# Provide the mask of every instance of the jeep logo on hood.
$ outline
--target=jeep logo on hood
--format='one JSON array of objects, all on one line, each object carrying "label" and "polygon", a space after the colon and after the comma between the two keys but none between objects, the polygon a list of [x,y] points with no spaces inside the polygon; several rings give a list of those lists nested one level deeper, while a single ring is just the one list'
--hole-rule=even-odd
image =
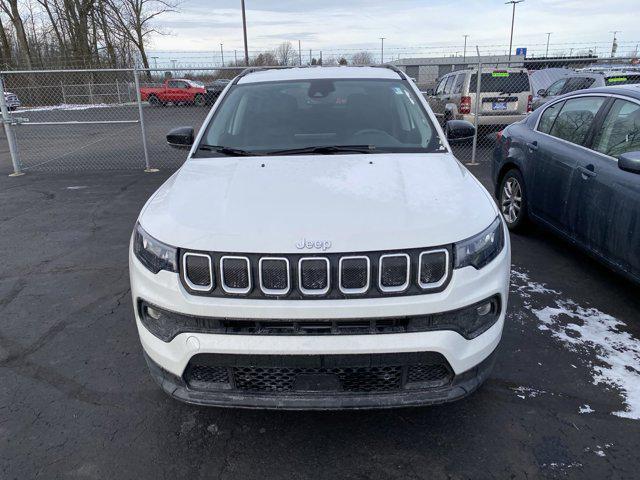
[{"label": "jeep logo on hood", "polygon": [[301,250],[306,249],[314,250],[313,249],[325,251],[331,248],[331,241],[325,240],[309,240],[304,238],[296,243],[296,248]]}]

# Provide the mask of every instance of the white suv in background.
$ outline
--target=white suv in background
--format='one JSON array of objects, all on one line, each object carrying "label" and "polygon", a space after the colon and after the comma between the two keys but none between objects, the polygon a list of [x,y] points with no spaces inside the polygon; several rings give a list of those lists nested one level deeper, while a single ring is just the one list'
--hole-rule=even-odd
[{"label": "white suv in background", "polygon": [[[452,154],[446,138],[416,86],[403,73],[389,67],[317,67],[243,72],[227,87],[195,138],[192,128],[175,129],[166,137],[171,145],[190,149],[186,163],[150,198],[142,210],[131,239],[129,267],[135,319],[150,372],[163,389],[175,398],[193,404],[291,409],[366,408],[432,404],[456,400],[475,390],[489,374],[502,332],[507,302],[510,267],[510,238],[492,197]],[[473,134],[473,127],[455,120],[447,127],[451,136],[459,139]]]}]

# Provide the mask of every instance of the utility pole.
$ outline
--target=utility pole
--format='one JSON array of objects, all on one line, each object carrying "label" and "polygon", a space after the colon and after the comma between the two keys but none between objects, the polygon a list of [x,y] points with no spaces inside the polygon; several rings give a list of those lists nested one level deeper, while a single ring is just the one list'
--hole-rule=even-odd
[{"label": "utility pole", "polygon": [[471,35],[466,34],[462,36],[464,37],[464,42],[463,59],[463,63],[466,63],[466,54],[467,38]]},{"label": "utility pole", "polygon": [[514,28],[515,10],[516,4],[524,2],[524,0],[511,0],[504,3],[507,4],[512,4],[513,7],[512,12],[512,19],[511,26],[510,41],[508,59],[511,60],[512,51],[512,47],[513,33]]},{"label": "utility pole", "polygon": [[609,32],[613,34],[613,40],[612,44],[611,57],[615,57],[615,55],[617,51],[617,47],[618,47],[616,35],[617,33],[621,33],[621,31],[611,31]]},{"label": "utility pole", "polygon": [[554,32],[547,32],[546,35],[547,35],[547,39],[546,50],[545,57],[548,58],[549,51],[550,35]]},{"label": "utility pole", "polygon": [[246,17],[245,8],[245,4],[244,0],[241,0],[242,17],[243,25],[244,46],[245,56],[245,66],[249,67],[249,60],[248,49],[247,38]]},{"label": "utility pole", "polygon": [[223,44],[224,43],[220,43],[221,60],[222,67],[223,66],[225,65],[224,62]]},{"label": "utility pole", "polygon": [[384,43],[385,37],[380,37],[381,43],[381,64],[384,64]]},{"label": "utility pole", "polygon": [[299,54],[299,66],[302,66],[302,62],[301,49],[301,42],[302,41],[298,40]]},{"label": "utility pole", "polygon": [[313,50],[309,49],[309,65],[313,64],[312,63],[312,51]]}]

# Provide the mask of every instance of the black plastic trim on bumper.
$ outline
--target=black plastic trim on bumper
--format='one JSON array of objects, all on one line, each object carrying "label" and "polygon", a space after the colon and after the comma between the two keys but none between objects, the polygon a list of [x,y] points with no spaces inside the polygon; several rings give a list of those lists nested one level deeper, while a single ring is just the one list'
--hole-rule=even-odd
[{"label": "black plastic trim on bumper", "polygon": [[495,363],[495,350],[486,359],[474,367],[454,377],[450,384],[443,387],[421,390],[371,394],[343,394],[337,395],[319,393],[315,394],[245,394],[235,391],[198,391],[189,389],[183,379],[172,374],[163,369],[157,364],[143,351],[144,356],[152,376],[165,392],[176,399],[191,404],[209,406],[266,409],[303,410],[366,409],[424,406],[446,403],[462,399],[476,390],[487,379]]}]

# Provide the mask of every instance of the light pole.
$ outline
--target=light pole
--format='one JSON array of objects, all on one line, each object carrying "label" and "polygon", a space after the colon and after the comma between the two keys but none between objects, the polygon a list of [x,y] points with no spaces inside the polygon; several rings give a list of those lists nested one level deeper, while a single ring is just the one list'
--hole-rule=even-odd
[{"label": "light pole", "polygon": [[244,46],[245,56],[245,66],[249,67],[249,58],[248,51],[247,36],[246,19],[245,8],[245,4],[244,0],[241,0],[242,17],[243,25]]},{"label": "light pole", "polygon": [[299,58],[299,66],[302,66],[301,46],[301,42],[302,41],[298,40]]},{"label": "light pole", "polygon": [[515,8],[516,4],[521,3],[525,0],[511,0],[504,3],[507,4],[512,4],[513,7],[512,12],[512,20],[511,25],[510,42],[508,58],[510,62],[511,59],[512,51],[513,32],[514,26],[515,12]]},{"label": "light pole", "polygon": [[548,32],[546,33],[547,37],[546,52],[545,57],[548,58],[549,48],[550,38],[550,34],[551,36],[552,32]]},{"label": "light pole", "polygon": [[463,58],[463,62],[466,63],[466,54],[467,38],[471,35],[466,34],[464,36],[463,34],[464,40]]},{"label": "light pole", "polygon": [[385,37],[380,37],[381,43],[381,64],[385,63],[384,62],[384,43]]},{"label": "light pole", "polygon": [[613,35],[613,40],[612,44],[611,57],[614,58],[617,51],[617,39],[616,37],[617,33],[621,33],[621,31],[611,31],[610,33],[614,34]]},{"label": "light pole", "polygon": [[224,68],[224,58],[223,47],[223,43],[220,43],[221,60],[221,63]]}]

